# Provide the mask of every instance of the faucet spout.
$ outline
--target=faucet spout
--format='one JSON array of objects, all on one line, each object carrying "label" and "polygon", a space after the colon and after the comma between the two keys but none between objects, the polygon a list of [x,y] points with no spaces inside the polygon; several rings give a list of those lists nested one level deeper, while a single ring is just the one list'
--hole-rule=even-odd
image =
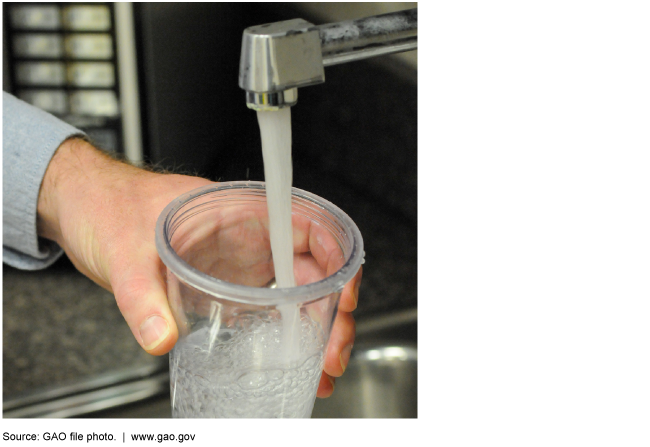
[{"label": "faucet spout", "polygon": [[247,28],[243,34],[239,78],[239,86],[246,91],[246,106],[255,110],[272,110],[297,104],[297,88],[321,83],[325,81],[324,67],[394,53],[417,49],[417,8],[361,19],[317,26],[301,19],[295,19]]}]

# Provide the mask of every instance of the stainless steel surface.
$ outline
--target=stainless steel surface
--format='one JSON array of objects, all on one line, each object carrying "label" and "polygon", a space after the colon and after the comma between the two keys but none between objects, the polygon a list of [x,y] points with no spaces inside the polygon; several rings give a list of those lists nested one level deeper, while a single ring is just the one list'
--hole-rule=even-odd
[{"label": "stainless steel surface", "polygon": [[361,319],[356,323],[356,339],[347,369],[341,377],[336,379],[335,390],[332,396],[326,399],[317,399],[311,418],[417,418],[417,309],[407,309],[398,312]]},{"label": "stainless steel surface", "polygon": [[[319,34],[311,23],[300,19],[279,22],[247,28],[243,33],[239,80],[239,86],[247,92],[247,103],[251,109],[266,110],[295,104],[296,96],[284,92],[295,88],[324,82],[324,70],[320,50]],[[273,94],[274,105],[255,100],[267,98],[267,94]],[[288,101],[284,103],[285,95]]]},{"label": "stainless steel surface", "polygon": [[417,8],[409,10],[401,11],[362,19],[318,26],[321,43],[323,65],[328,66],[411,50],[415,50],[417,46]]},{"label": "stainless steel surface", "polygon": [[336,380],[335,391],[330,398],[317,400],[311,418],[417,418],[417,350],[415,344],[401,342],[387,343],[356,344],[344,375]]},{"label": "stainless steel surface", "polygon": [[[412,326],[415,328],[417,321],[417,309],[413,308],[399,311],[384,315],[375,316],[367,319],[362,319],[356,323],[356,335],[357,339],[363,340],[367,337],[374,339],[381,336],[385,332],[390,332],[405,326],[407,327]],[[397,338],[415,342],[416,338],[409,336],[397,336]],[[390,336],[396,337],[394,334]]]},{"label": "stainless steel surface", "polygon": [[119,406],[139,401],[167,392],[169,388],[169,373],[165,370],[161,371],[160,366],[146,366],[107,374],[93,379],[81,381],[77,384],[44,390],[3,401],[3,418],[58,418],[71,417]]},{"label": "stainless steel surface", "polygon": [[157,377],[113,386],[107,389],[102,389],[79,395],[71,396],[55,401],[42,403],[24,409],[20,409],[2,414],[6,418],[24,418],[28,417],[49,418],[68,418],[131,403],[140,401],[161,394],[169,388],[169,373],[160,373]]},{"label": "stainless steel surface", "polygon": [[417,49],[417,8],[357,20],[314,26],[301,18],[247,28],[243,34],[239,78],[239,86],[246,91],[246,101],[249,108],[256,110],[271,110],[294,105],[297,101],[297,90],[295,95],[288,93],[293,89],[325,82],[324,67],[394,53]]},{"label": "stainless steel surface", "polygon": [[273,110],[295,105],[297,102],[298,92],[296,87],[288,90],[270,93],[258,93],[250,91],[246,91],[246,102],[249,108],[256,110]]}]

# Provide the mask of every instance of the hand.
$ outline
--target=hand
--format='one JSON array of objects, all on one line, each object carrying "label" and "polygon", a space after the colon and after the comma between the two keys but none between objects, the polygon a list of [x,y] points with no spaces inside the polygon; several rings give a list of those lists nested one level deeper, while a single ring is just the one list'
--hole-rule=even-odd
[{"label": "hand", "polygon": [[177,341],[177,328],[167,304],[163,265],[158,257],[154,242],[156,220],[163,208],[181,193],[212,183],[207,180],[193,177],[152,173],[115,160],[83,140],[75,138],[66,141],[58,148],[49,165],[42,183],[38,204],[38,234],[55,241],[61,246],[77,269],[98,284],[114,294],[119,308],[137,341],[148,352],[155,355],[167,353]]},{"label": "hand", "polygon": [[[165,267],[159,259],[154,242],[156,220],[166,205],[183,193],[213,183],[205,179],[181,175],[152,173],[112,159],[83,140],[74,138],[66,141],[61,145],[50,162],[41,187],[38,204],[38,231],[40,236],[56,241],[64,250],[77,269],[101,286],[114,293],[119,308],[138,343],[149,353],[159,356],[170,351],[178,338],[178,330],[167,301],[164,273]],[[356,306],[361,275],[360,270],[354,280],[345,286],[330,339],[323,373],[318,391],[318,397],[328,397],[333,389],[333,378],[342,374],[349,357],[349,351],[343,349],[354,342],[354,321],[350,313]]]}]

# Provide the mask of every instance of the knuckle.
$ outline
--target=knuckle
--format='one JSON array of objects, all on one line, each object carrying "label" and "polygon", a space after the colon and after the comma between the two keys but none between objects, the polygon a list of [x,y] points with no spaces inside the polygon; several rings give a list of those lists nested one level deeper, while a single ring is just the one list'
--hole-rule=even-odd
[{"label": "knuckle", "polygon": [[113,288],[118,306],[123,313],[128,312],[141,305],[150,289],[150,283],[147,279],[140,277],[134,277],[125,280]]}]

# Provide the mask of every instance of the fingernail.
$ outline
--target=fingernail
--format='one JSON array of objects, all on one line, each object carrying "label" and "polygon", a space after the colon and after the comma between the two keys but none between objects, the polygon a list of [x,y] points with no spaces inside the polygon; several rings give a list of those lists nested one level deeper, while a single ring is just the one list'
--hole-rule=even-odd
[{"label": "fingernail", "polygon": [[327,377],[332,387],[332,390],[334,390],[335,386],[335,378],[334,378],[330,376]]},{"label": "fingernail", "polygon": [[353,294],[355,302],[355,309],[357,308],[359,295],[360,282],[357,282],[354,287],[354,294]]},{"label": "fingernail", "polygon": [[158,315],[154,315],[145,320],[140,327],[140,333],[145,351],[153,349],[165,340],[170,330],[169,326],[166,320]]},{"label": "fingernail", "polygon": [[342,351],[340,355],[340,361],[342,368],[343,372],[345,372],[345,370],[349,361],[350,356],[353,345],[349,343]]}]

